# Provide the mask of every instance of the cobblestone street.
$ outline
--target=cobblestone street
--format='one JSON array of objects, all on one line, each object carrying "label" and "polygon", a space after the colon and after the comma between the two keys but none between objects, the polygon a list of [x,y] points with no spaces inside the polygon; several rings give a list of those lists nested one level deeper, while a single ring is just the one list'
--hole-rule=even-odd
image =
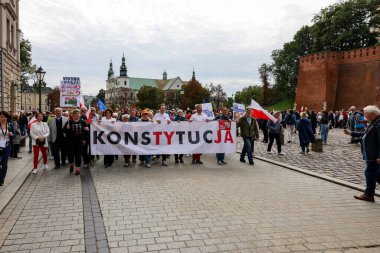
[{"label": "cobblestone street", "polygon": [[218,166],[213,155],[203,156],[205,165],[191,165],[189,157],[185,159],[185,164],[174,164],[171,157],[168,167],[163,167],[158,163],[154,163],[151,169],[139,166],[124,168],[120,159],[112,167],[104,168],[100,159],[89,171],[82,170],[81,177],[69,175],[68,168],[57,170],[40,170],[36,176],[30,175],[13,199],[0,215],[0,252],[21,252],[25,253],[48,252],[215,252],[379,252],[380,232],[379,204],[358,201],[353,198],[356,191],[257,160],[255,166],[239,163],[237,154],[229,154],[227,158],[228,165]]},{"label": "cobblestone street", "polygon": [[[328,144],[323,146],[323,152],[311,152],[306,155],[298,154],[301,150],[299,146],[298,134],[294,135],[292,143],[288,143],[286,128],[285,131],[285,144],[282,148],[285,156],[277,156],[277,149],[275,143],[272,148],[273,154],[267,154],[267,144],[260,142],[263,138],[262,132],[260,132],[260,141],[255,142],[255,155],[298,167],[353,183],[365,186],[365,178],[364,176],[365,164],[362,158],[359,144],[348,144],[350,137],[343,134],[343,129],[334,129],[329,131]],[[240,142],[239,147],[240,151],[242,146]]]}]

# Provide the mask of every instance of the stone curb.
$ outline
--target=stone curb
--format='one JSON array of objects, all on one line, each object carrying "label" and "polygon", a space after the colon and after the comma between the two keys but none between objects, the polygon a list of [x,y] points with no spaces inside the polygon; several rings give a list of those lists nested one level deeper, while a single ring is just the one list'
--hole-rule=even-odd
[{"label": "stone curb", "polygon": [[[306,175],[321,179],[332,183],[352,189],[362,192],[366,189],[363,186],[345,181],[340,179],[335,178],[325,175],[317,173],[304,169],[300,168],[280,162],[258,156],[254,156],[256,159],[273,164],[278,166],[298,172]],[[375,196],[380,197],[380,192],[376,190]],[[237,153],[241,153],[241,151],[237,151]]]}]

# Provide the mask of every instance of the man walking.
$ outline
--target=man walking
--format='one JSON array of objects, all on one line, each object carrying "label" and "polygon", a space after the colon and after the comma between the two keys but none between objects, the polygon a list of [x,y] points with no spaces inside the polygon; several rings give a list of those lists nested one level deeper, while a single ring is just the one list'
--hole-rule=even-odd
[{"label": "man walking", "polygon": [[60,108],[56,108],[55,111],[55,116],[49,123],[49,128],[50,134],[48,138],[49,138],[49,143],[51,143],[51,150],[54,160],[55,165],[54,169],[59,169],[60,167],[65,165],[67,152],[66,154],[66,147],[65,136],[63,130],[64,127],[68,120],[66,116],[62,116],[62,109]]},{"label": "man walking", "polygon": [[254,165],[253,157],[254,143],[254,139],[258,139],[259,137],[259,133],[258,126],[256,120],[252,117],[252,113],[251,108],[247,108],[244,116],[240,118],[239,122],[237,124],[238,127],[240,127],[240,134],[243,139],[244,145],[243,144],[243,149],[241,153],[240,161],[245,163],[246,162],[245,157],[247,154],[249,162],[250,165]]},{"label": "man walking", "polygon": [[361,132],[351,131],[347,129],[344,130],[344,133],[353,137],[357,137],[361,138],[362,150],[363,158],[366,162],[366,168],[365,172],[366,182],[366,188],[363,194],[354,196],[356,199],[371,202],[375,202],[374,198],[376,186],[376,182],[380,183],[380,110],[375,106],[367,106],[364,110],[365,117],[370,123],[365,131],[366,132]]},{"label": "man walking", "polygon": [[[198,122],[206,121],[207,122],[209,121],[206,114],[203,113],[202,109],[202,105],[200,104],[196,104],[195,106],[196,110],[196,113],[195,113],[190,117],[189,122],[195,121]],[[203,162],[199,159],[201,158],[201,154],[193,154],[192,157],[192,164],[203,164]]]},{"label": "man walking", "polygon": [[[165,104],[161,104],[159,108],[159,112],[154,115],[153,120],[159,124],[161,124],[161,122],[165,122],[168,124],[172,123],[171,122],[170,116],[165,112]],[[162,154],[162,166],[168,166],[167,161],[166,163],[167,157],[167,155],[166,154]],[[159,158],[159,155],[158,156]]]},{"label": "man walking", "polygon": [[285,117],[284,122],[285,120],[286,126],[288,139],[288,143],[291,143],[293,139],[293,135],[295,131],[296,121],[296,115],[295,115],[293,110],[289,110],[289,111]]},{"label": "man walking", "polygon": [[[224,106],[222,108],[222,114],[220,114],[214,119],[216,120],[231,121],[231,119],[228,115],[228,108]],[[216,156],[218,165],[228,164],[225,161],[225,153],[217,153]]]}]

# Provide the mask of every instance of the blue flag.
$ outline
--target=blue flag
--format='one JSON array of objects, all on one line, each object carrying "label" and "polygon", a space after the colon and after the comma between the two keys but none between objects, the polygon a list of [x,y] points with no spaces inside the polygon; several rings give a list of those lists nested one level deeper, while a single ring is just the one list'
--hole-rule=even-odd
[{"label": "blue flag", "polygon": [[99,99],[98,100],[98,106],[101,111],[105,111],[107,108],[103,102]]}]

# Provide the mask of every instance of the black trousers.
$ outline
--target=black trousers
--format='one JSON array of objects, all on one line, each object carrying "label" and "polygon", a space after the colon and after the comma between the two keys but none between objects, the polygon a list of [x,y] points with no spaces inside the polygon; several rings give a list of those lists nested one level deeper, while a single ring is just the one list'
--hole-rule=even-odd
[{"label": "black trousers", "polygon": [[18,157],[19,150],[20,148],[20,144],[13,144],[13,147],[11,157],[16,158]]},{"label": "black trousers", "polygon": [[263,141],[266,142],[268,142],[268,131],[267,127],[266,127],[262,129],[264,137]]},{"label": "black trousers", "polygon": [[65,140],[56,140],[56,142],[52,143],[51,146],[51,152],[54,158],[54,160],[55,166],[59,167],[60,166],[60,162],[65,163],[67,154],[66,149],[66,144]]},{"label": "black trousers", "polygon": [[91,156],[90,158],[90,154],[89,145],[86,141],[86,143],[83,147],[83,162],[85,165],[89,164]]},{"label": "black trousers", "polygon": [[112,155],[104,155],[104,165],[112,165],[113,161],[114,161],[114,157],[116,156]]},{"label": "black trousers", "polygon": [[278,134],[269,133],[269,142],[268,146],[267,151],[270,152],[273,144],[274,142],[275,139],[276,141],[276,142],[278,153],[281,153],[281,135],[280,133]]},{"label": "black trousers", "polygon": [[175,155],[175,160],[182,160],[183,158],[183,154],[175,154],[174,157]]},{"label": "black trousers", "polygon": [[80,142],[70,142],[69,146],[68,147],[68,159],[70,164],[73,164],[75,160],[75,165],[76,167],[80,167],[81,166],[83,150],[83,144]]}]

